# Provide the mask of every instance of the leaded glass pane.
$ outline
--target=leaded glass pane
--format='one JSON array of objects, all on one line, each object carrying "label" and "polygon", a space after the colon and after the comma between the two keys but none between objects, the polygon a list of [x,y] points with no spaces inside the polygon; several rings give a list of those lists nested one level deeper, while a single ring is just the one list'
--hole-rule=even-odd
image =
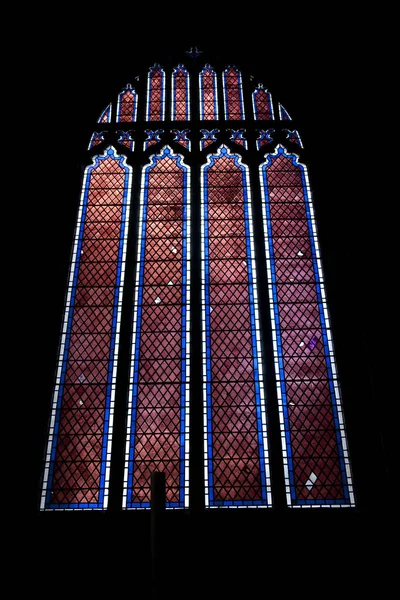
[{"label": "leaded glass pane", "polygon": [[242,79],[241,72],[235,67],[228,67],[223,73],[223,83],[224,101],[225,119],[230,120],[241,120],[245,118],[243,99]]},{"label": "leaded glass pane", "polygon": [[204,431],[206,487],[206,506],[266,506],[270,504],[265,407],[253,240],[253,229],[248,172],[237,155],[232,155],[224,145],[217,154],[208,156],[207,164],[202,168],[202,300]]},{"label": "leaded glass pane", "polygon": [[41,505],[41,509],[105,509],[107,505],[117,357],[124,272],[131,178],[131,168],[110,146],[104,154],[94,157],[94,164],[86,169],[70,273],[53,405]]},{"label": "leaded glass pane", "polygon": [[190,98],[189,75],[188,71],[182,65],[178,65],[174,70],[172,76],[171,99],[172,97],[171,106],[171,120],[188,120],[190,117]]},{"label": "leaded glass pane", "polygon": [[169,508],[187,507],[188,503],[188,443],[189,403],[190,300],[190,174],[180,155],[175,155],[167,145],[160,154],[151,156],[151,163],[144,169],[142,179],[134,309],[131,379],[129,399],[124,508],[150,508],[151,471],[164,471],[166,481],[166,503]]},{"label": "leaded glass pane", "polygon": [[165,116],[165,74],[162,68],[156,64],[149,71],[147,85],[147,98],[146,121],[157,121],[164,120]]},{"label": "leaded glass pane", "polygon": [[258,89],[254,91],[252,95],[254,116],[254,120],[270,120],[274,119],[272,99],[270,93],[263,89],[262,84],[259,84]]},{"label": "leaded glass pane", "polygon": [[217,78],[216,73],[208,63],[201,72],[199,76],[200,108],[200,120],[211,120],[218,119],[218,107],[217,84]]},{"label": "leaded glass pane", "polygon": [[280,148],[259,168],[264,201],[263,208],[274,355],[279,405],[282,447],[284,459],[287,502],[289,506],[354,505],[350,468],[336,367],[312,204],[306,168],[297,162],[297,157]]},{"label": "leaded glass pane", "polygon": [[120,93],[118,97],[117,108],[117,113],[116,122],[132,122],[136,121],[137,111],[137,103],[138,99],[136,93],[130,84],[127,84],[126,88]]}]

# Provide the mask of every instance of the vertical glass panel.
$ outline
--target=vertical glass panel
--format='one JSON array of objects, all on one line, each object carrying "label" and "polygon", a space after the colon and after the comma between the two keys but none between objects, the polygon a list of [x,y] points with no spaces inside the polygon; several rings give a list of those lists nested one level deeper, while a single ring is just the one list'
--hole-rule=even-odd
[{"label": "vertical glass panel", "polygon": [[117,108],[117,113],[116,122],[132,122],[136,121],[137,111],[137,104],[138,98],[136,93],[132,87],[131,84],[127,84],[126,88],[120,93],[118,97]]},{"label": "vertical glass panel", "polygon": [[172,98],[171,105],[171,120],[188,120],[190,117],[190,97],[189,78],[189,74],[183,65],[178,65],[173,71],[172,75],[171,98]]},{"label": "vertical glass panel", "polygon": [[149,71],[147,85],[147,100],[146,121],[157,121],[164,120],[165,116],[165,74],[160,65],[156,64]]},{"label": "vertical glass panel", "polygon": [[243,120],[245,116],[243,100],[242,77],[241,72],[235,67],[228,67],[223,73],[223,84],[224,100],[225,120]]},{"label": "vertical glass panel", "polygon": [[151,163],[144,168],[142,178],[132,344],[131,380],[129,398],[124,499],[124,508],[150,508],[151,471],[164,471],[166,481],[166,506],[170,508],[188,507],[189,366],[190,324],[190,173],[181,156],[174,154],[167,145],[160,153],[151,157]]},{"label": "vertical glass panel", "polygon": [[217,78],[216,73],[209,64],[206,64],[204,68],[199,75],[200,117],[201,120],[214,120],[218,119],[218,107],[217,84]]},{"label": "vertical glass panel", "polygon": [[205,475],[206,479],[206,506],[266,506],[271,504],[267,449],[265,403],[264,394],[253,237],[253,229],[248,168],[241,164],[240,157],[222,146],[216,154],[208,156],[207,164],[202,167],[201,187],[202,191],[201,248],[203,371]]},{"label": "vertical glass panel", "polygon": [[252,94],[254,117],[255,120],[272,120],[274,119],[272,99],[270,93],[263,89],[263,85],[259,84],[257,89]]},{"label": "vertical glass panel", "polygon": [[306,167],[297,162],[298,157],[287,153],[280,147],[259,167],[263,197],[263,209],[273,342],[287,498],[288,505],[294,507],[323,505],[327,506],[354,505],[349,461],[337,374],[312,203]]},{"label": "vertical glass panel", "polygon": [[259,150],[263,147],[273,142],[272,134],[274,134],[275,130],[273,129],[264,130],[260,129],[261,130],[257,130],[259,135],[256,141],[257,150]]},{"label": "vertical glass panel", "polygon": [[131,177],[131,168],[125,164],[125,158],[116,154],[115,149],[109,147],[104,154],[93,157],[94,165],[86,168],[73,251],[52,412],[41,505],[41,509],[105,509],[107,504],[117,356],[119,340],[120,318],[124,274]]}]

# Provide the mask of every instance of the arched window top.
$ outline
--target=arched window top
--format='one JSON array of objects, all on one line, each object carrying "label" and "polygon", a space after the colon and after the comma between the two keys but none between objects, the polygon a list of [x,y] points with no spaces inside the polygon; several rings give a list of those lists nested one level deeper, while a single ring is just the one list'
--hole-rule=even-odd
[{"label": "arched window top", "polygon": [[180,63],[178,66],[174,68],[172,75],[171,92],[171,116],[172,120],[188,120],[190,117],[190,99],[189,74],[185,67]]},{"label": "arched window top", "polygon": [[222,76],[223,82],[224,103],[225,115],[225,120],[241,120],[245,118],[243,96],[242,75],[238,68],[234,66],[228,66],[223,72]]},{"label": "arched window top", "polygon": [[272,100],[271,93],[264,89],[264,85],[260,83],[257,88],[252,94],[254,117],[255,120],[273,120],[274,116]]},{"label": "arched window top", "polygon": [[148,74],[147,98],[146,121],[155,121],[164,120],[165,116],[165,72],[157,62],[153,67],[150,68]]},{"label": "arched window top", "polygon": [[118,96],[116,122],[132,122],[136,121],[137,111],[137,95],[135,91],[129,83],[126,86]]}]

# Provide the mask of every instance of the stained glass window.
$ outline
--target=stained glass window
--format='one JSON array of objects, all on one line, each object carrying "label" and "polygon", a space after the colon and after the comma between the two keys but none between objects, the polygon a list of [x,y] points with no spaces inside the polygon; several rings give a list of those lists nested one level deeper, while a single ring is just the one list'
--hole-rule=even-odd
[{"label": "stained glass window", "polygon": [[241,163],[240,157],[222,146],[216,154],[208,156],[207,164],[202,167],[202,226],[201,230],[202,242],[201,255],[203,346],[204,447],[206,482],[206,506],[268,506],[271,502],[269,485],[265,404],[258,310],[258,300],[253,241],[253,226],[248,169]]},{"label": "stained glass window", "polygon": [[279,115],[279,119],[282,120],[291,120],[291,118],[285,108],[279,103],[278,102]]},{"label": "stained glass window", "polygon": [[41,504],[42,509],[105,509],[107,505],[117,357],[119,342],[120,315],[124,275],[131,178],[131,168],[110,146],[103,154],[94,157],[93,164],[86,169],[76,232],[67,294],[51,420]]},{"label": "stained glass window", "polygon": [[131,84],[127,84],[124,90],[118,95],[116,122],[132,122],[136,121],[137,111],[137,95],[133,88],[132,88]]},{"label": "stained glass window", "polygon": [[144,168],[141,187],[140,215],[133,327],[133,342],[128,427],[124,508],[146,508],[150,506],[150,475],[153,470],[165,472],[167,508],[188,507],[188,473],[190,324],[190,174],[181,157],[165,145],[160,154],[152,155],[150,164]]},{"label": "stained glass window", "polygon": [[171,99],[171,120],[188,120],[190,117],[190,98],[189,75],[188,71],[184,67],[183,65],[178,65],[174,70],[172,74]]},{"label": "stained glass window", "polygon": [[164,120],[165,116],[165,72],[157,63],[149,70],[147,82],[147,98],[146,121],[157,121]]},{"label": "stained glass window", "polygon": [[243,98],[242,77],[241,72],[235,67],[231,66],[224,70],[223,75],[223,85],[224,101],[225,119],[230,120],[243,120],[245,117]]},{"label": "stained glass window", "polygon": [[268,276],[274,353],[287,498],[288,505],[293,507],[323,505],[354,505],[354,500],[338,379],[336,367],[312,203],[306,167],[298,162],[298,157],[287,153],[283,147],[279,147],[260,167]]},{"label": "stained glass window", "polygon": [[111,121],[111,109],[112,107],[111,102],[104,110],[100,116],[97,122],[100,123],[110,123]]},{"label": "stained glass window", "polygon": [[210,65],[206,64],[199,76],[200,106],[200,120],[214,120],[218,119],[218,106],[217,83],[217,75]]},{"label": "stained glass window", "polygon": [[272,99],[270,93],[263,89],[263,85],[259,84],[258,88],[254,91],[252,96],[253,104],[254,120],[273,120],[274,118]]}]

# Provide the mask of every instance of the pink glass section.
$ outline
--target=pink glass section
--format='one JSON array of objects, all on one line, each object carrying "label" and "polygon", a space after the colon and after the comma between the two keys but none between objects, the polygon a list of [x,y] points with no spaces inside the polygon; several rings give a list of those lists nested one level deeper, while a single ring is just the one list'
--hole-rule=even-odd
[{"label": "pink glass section", "polygon": [[217,113],[217,94],[215,73],[211,67],[203,70],[200,76],[200,101],[201,103],[200,112],[202,120],[213,120],[218,118]]},{"label": "pink glass section", "polygon": [[127,172],[113,157],[102,161],[91,171],[76,287],[72,291],[75,297],[66,363],[65,382],[63,388],[56,449],[53,470],[51,504],[97,503],[99,499],[107,389],[107,380],[112,357],[111,342],[121,229],[122,207]]},{"label": "pink glass section", "polygon": [[143,270],[140,284],[142,288],[141,298],[140,345],[135,357],[138,371],[137,380],[137,397],[133,399],[136,406],[135,415],[133,477],[131,501],[133,505],[148,505],[150,498],[150,477],[153,470],[164,471],[166,479],[166,503],[179,503],[181,462],[181,427],[182,343],[185,333],[182,328],[183,282],[183,252],[184,232],[183,228],[184,184],[184,170],[171,158],[165,156],[151,168],[146,183],[148,198],[145,228],[142,234],[145,241]]},{"label": "pink glass section", "polygon": [[293,163],[292,158],[281,155],[270,158],[272,164],[266,167],[266,191],[269,201],[269,254],[274,257],[276,283],[272,286],[275,315],[274,328],[281,347],[279,351],[282,367],[278,376],[278,387],[282,390],[287,418],[282,425],[282,435],[287,445],[289,457],[289,469],[296,503],[335,501],[344,498],[344,492],[337,435],[332,403],[332,375],[328,370],[328,358],[321,318],[321,300],[317,293],[315,269],[315,252],[310,233],[301,167]]},{"label": "pink glass section", "polygon": [[173,92],[173,97],[172,101],[173,109],[172,120],[187,120],[189,117],[189,73],[183,68],[178,68],[173,74],[173,84],[172,88]]},{"label": "pink glass section", "polygon": [[254,119],[259,120],[269,120],[273,119],[272,108],[271,94],[263,89],[257,89],[253,94]]},{"label": "pink glass section", "polygon": [[104,137],[102,133],[93,132],[89,145],[88,149],[90,149],[104,142]]},{"label": "pink glass section", "polygon": [[103,112],[100,117],[98,121],[98,123],[110,123],[111,121],[111,104],[109,104]]},{"label": "pink glass section", "polygon": [[240,120],[244,119],[244,115],[242,93],[242,84],[240,72],[234,67],[230,67],[225,70],[223,76],[225,100],[225,119]]},{"label": "pink glass section", "polygon": [[132,122],[136,120],[136,112],[137,94],[130,88],[128,88],[119,95],[117,122]]},{"label": "pink glass section", "polygon": [[207,213],[208,219],[210,337],[211,385],[211,406],[207,407],[211,415],[213,491],[214,502],[221,504],[248,501],[261,501],[262,497],[254,379],[251,321],[244,204],[243,170],[234,163],[234,158],[221,157],[207,171],[206,187],[208,191]]},{"label": "pink glass section", "polygon": [[159,68],[154,68],[149,72],[148,86],[149,84],[148,95],[147,120],[150,121],[158,121],[163,120],[164,116],[164,72]]},{"label": "pink glass section", "polygon": [[235,131],[231,130],[232,136],[231,134],[230,140],[234,141],[235,143],[244,147],[245,148],[247,148],[247,142],[245,138],[244,139],[245,130],[243,130]]}]

